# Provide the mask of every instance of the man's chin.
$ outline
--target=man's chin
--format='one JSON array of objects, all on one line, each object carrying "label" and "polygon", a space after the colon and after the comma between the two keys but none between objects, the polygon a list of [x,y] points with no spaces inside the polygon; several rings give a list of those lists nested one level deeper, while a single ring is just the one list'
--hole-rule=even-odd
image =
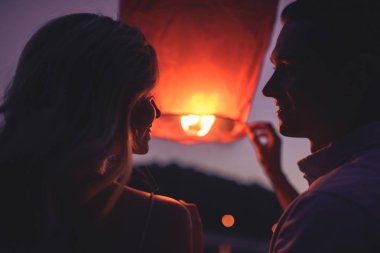
[{"label": "man's chin", "polygon": [[289,137],[298,138],[302,138],[304,137],[301,130],[299,125],[298,124],[281,121],[280,120],[278,127],[279,133],[284,136]]}]

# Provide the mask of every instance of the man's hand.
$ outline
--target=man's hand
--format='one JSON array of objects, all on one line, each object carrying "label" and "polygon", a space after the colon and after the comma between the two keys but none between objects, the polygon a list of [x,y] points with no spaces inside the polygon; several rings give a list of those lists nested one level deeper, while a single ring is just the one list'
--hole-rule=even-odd
[{"label": "man's hand", "polygon": [[259,161],[263,167],[265,172],[268,176],[272,176],[275,174],[282,173],[281,164],[281,140],[277,133],[274,129],[271,123],[267,122],[258,122],[250,125],[248,135],[255,150]]},{"label": "man's hand", "polygon": [[297,192],[287,179],[282,170],[281,161],[281,140],[271,123],[265,122],[258,122],[250,125],[249,128],[248,135],[255,150],[257,155],[257,157],[263,168],[265,173],[271,182],[275,193],[283,209],[286,209],[289,204],[298,196]]}]

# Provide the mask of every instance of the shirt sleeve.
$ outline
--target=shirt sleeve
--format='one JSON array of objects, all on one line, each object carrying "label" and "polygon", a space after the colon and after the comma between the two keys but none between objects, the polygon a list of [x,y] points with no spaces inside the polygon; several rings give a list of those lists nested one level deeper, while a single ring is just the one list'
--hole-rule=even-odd
[{"label": "shirt sleeve", "polygon": [[373,252],[371,241],[369,218],[366,211],[352,202],[343,198],[327,193],[320,192],[301,195],[286,211],[281,218],[275,231],[271,242],[270,253],[303,253],[308,252],[312,253],[363,252]]}]

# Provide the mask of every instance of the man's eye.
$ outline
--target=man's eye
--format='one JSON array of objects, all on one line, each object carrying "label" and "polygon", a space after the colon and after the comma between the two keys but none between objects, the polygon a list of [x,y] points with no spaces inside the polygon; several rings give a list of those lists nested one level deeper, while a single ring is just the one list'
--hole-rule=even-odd
[{"label": "man's eye", "polygon": [[294,65],[290,64],[280,64],[274,67],[275,71],[283,72],[288,73],[294,72],[296,69],[296,67]]},{"label": "man's eye", "polygon": [[273,66],[273,69],[276,71],[285,71],[287,69],[286,65],[282,64],[278,64],[280,65]]}]

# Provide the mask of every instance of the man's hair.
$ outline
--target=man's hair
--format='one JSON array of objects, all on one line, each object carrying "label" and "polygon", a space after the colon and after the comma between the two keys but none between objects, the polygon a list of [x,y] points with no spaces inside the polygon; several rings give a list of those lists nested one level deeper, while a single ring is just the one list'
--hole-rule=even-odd
[{"label": "man's hair", "polygon": [[367,64],[371,82],[365,99],[363,99],[361,116],[363,120],[368,121],[380,120],[380,114],[377,108],[377,101],[380,95],[380,65],[377,60],[380,56],[380,0],[298,0],[288,5],[282,12],[281,17],[284,24],[296,22],[300,22],[310,24],[309,42],[311,47],[324,59],[326,67],[333,72],[338,72],[345,64],[362,56],[369,56],[373,59],[373,64]]},{"label": "man's hair", "polygon": [[316,27],[314,35],[312,34],[314,49],[330,61],[336,62],[346,61],[360,54],[371,54],[380,55],[380,1],[376,0],[299,0],[290,4],[282,11],[281,18],[284,23],[295,22],[308,22]]}]

